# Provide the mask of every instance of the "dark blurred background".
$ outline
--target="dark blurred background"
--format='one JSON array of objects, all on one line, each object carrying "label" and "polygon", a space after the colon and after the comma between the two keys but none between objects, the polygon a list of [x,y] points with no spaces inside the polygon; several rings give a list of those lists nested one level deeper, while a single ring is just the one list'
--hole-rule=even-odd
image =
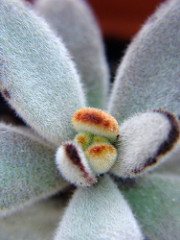
[{"label": "dark blurred background", "polygon": [[[111,73],[111,80],[112,82],[116,71],[117,67],[120,62],[123,55],[128,45],[132,38],[137,32],[141,27],[150,14],[151,15],[157,7],[163,1],[157,0],[105,0],[101,1],[95,0],[86,0],[92,8],[97,19],[102,32],[105,46],[105,50]],[[11,123],[16,124],[24,124],[22,120],[18,118],[13,110],[9,108],[9,107],[0,93],[0,120]],[[25,0],[32,3],[37,0]]]}]

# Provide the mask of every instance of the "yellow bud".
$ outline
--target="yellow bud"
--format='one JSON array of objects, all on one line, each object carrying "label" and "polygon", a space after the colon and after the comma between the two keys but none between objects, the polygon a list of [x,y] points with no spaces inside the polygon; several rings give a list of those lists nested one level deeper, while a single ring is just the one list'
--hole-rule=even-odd
[{"label": "yellow bud", "polygon": [[93,137],[93,135],[89,133],[83,132],[78,134],[74,137],[76,138],[74,139],[77,144],[80,145],[83,150],[84,150],[91,144]]},{"label": "yellow bud", "polygon": [[105,143],[101,144],[95,144],[90,146],[85,152],[86,157],[88,160],[90,166],[95,173],[100,174],[104,173],[110,170],[110,169],[113,165],[114,164],[117,157],[117,152],[115,148],[112,145]]},{"label": "yellow bud", "polygon": [[92,144],[107,143],[109,143],[109,140],[107,138],[100,136],[95,135],[92,141]]},{"label": "yellow bud", "polygon": [[93,134],[102,136],[107,137],[113,139],[115,139],[118,134],[119,130],[118,129],[118,124],[117,122],[112,116],[105,112],[101,110],[93,108],[83,108],[78,110],[74,113],[74,114],[72,118],[72,124],[75,129],[79,132],[83,131],[93,133]]}]

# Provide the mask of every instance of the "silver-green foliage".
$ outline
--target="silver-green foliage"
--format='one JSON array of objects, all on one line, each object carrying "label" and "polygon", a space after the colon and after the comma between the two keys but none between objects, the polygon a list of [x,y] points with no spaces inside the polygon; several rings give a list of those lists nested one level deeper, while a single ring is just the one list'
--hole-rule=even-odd
[{"label": "silver-green foliage", "polygon": [[[50,1],[42,0],[35,2],[35,7],[40,14],[44,17],[56,32],[64,41],[72,56],[75,61],[80,74],[82,82],[84,86],[89,105],[92,106],[101,108],[104,107],[107,96],[108,86],[108,70],[104,55],[104,50],[102,45],[102,41],[99,29],[90,9],[87,5],[85,1],[81,0],[78,1],[74,0],[69,1],[65,0],[52,0]],[[58,24],[61,22],[63,24]]]},{"label": "silver-green foliage", "polygon": [[45,198],[55,193],[60,190],[67,185],[65,181],[61,178],[55,166],[54,159],[53,155],[55,150],[33,133],[26,132],[26,129],[17,129],[19,128],[5,126],[4,124],[0,124],[0,138],[1,166],[0,170],[1,180],[1,195],[0,202],[1,214],[5,216],[11,212],[17,210],[17,208],[22,208],[24,204],[30,204],[34,201],[36,201],[41,198]]},{"label": "silver-green foliage", "polygon": [[63,210],[66,206],[66,202],[64,198],[60,197],[58,198],[54,198],[39,202],[28,208],[23,209],[23,211],[14,213],[11,217],[4,218],[0,220],[0,224],[1,240],[18,240],[22,239],[31,240],[49,240],[53,238],[54,232],[56,228],[57,223],[63,214]]},{"label": "silver-green foliage", "polygon": [[[0,25],[2,26],[0,38],[0,50],[1,72],[0,86],[2,90],[8,91],[10,97],[8,101],[25,120],[30,125],[40,134],[52,142],[58,145],[63,141],[73,136],[73,129],[68,127],[72,115],[77,108],[81,108],[85,105],[85,101],[78,74],[76,70],[69,54],[61,40],[52,32],[44,21],[37,16],[29,8],[28,13],[20,1],[6,1],[2,0],[0,11]],[[16,11],[14,11],[14,5],[16,5]],[[73,99],[72,103],[68,99]]]},{"label": "silver-green foliage", "polygon": [[128,48],[123,60],[118,69],[114,88],[110,99],[109,108],[110,113],[116,117],[120,122],[124,120],[129,116],[129,111],[132,114],[141,111],[158,109],[160,108],[173,112],[178,116],[180,113],[180,95],[179,72],[180,50],[180,33],[179,29],[180,15],[180,0],[173,0],[165,3],[152,15]]},{"label": "silver-green foliage", "polygon": [[180,212],[179,208],[180,196],[180,191],[179,193],[180,185],[179,176],[174,176],[166,174],[166,178],[162,175],[158,174],[152,174],[151,176],[147,176],[139,179],[133,183],[133,187],[128,183],[119,184],[119,189],[121,189],[124,195],[129,201],[138,220],[143,227],[145,234],[146,232],[147,239],[153,239],[174,240],[179,238],[180,230]]},{"label": "silver-green foliage", "polygon": [[[179,78],[180,0],[171,0],[166,3],[150,18],[130,45],[117,73],[109,102],[107,102],[108,70],[103,53],[103,48],[99,31],[92,15],[87,6],[80,0],[38,0],[35,5],[36,11],[27,6],[20,0],[0,0],[0,89],[8,102],[27,123],[31,129],[26,129],[0,123],[0,197],[1,215],[5,217],[0,220],[0,240],[26,239],[30,240],[39,239],[90,239],[94,240],[103,239],[124,240],[145,238],[153,240],[175,240],[179,238],[180,208],[180,200],[179,153],[180,149],[178,119],[171,121],[168,114],[160,110],[155,113],[151,110],[162,108],[179,116],[180,82]],[[64,203],[57,204],[56,200],[42,201],[24,210],[24,205],[30,205],[40,199],[49,197],[63,189],[68,183],[62,179],[54,161],[56,149],[63,142],[73,140],[75,133],[71,125],[71,117],[76,110],[85,106],[96,106],[101,107],[105,102],[109,112],[117,118],[119,124],[123,123],[120,127],[121,140],[118,145],[118,160],[110,172],[117,175],[115,181],[119,188],[113,182],[111,176],[97,177],[98,181],[97,185],[86,188],[77,189],[64,213]],[[131,179],[124,179],[121,166],[125,166],[125,177],[131,176],[135,173],[141,173],[141,167],[147,167],[151,170],[151,163],[159,163],[158,149],[164,144],[172,147],[160,155],[164,163],[164,156],[171,156],[170,160],[161,167],[156,169],[154,174],[144,171],[144,176]],[[178,134],[173,143],[168,142],[173,129]],[[44,16],[56,33],[52,31],[46,22],[38,14]],[[62,219],[56,231],[54,231],[57,226],[60,215]],[[154,122],[152,127],[150,119]],[[144,120],[143,115],[148,118]],[[157,122],[155,116],[159,117]]]},{"label": "silver-green foliage", "polygon": [[[56,235],[55,240],[64,239],[75,239],[84,240],[99,239],[103,240],[110,239],[114,240],[116,239],[129,240],[134,239],[134,235],[137,239],[142,240],[143,237],[130,208],[125,200],[119,191],[117,187],[108,176],[104,176],[101,181],[100,185],[96,186],[92,189],[88,188],[84,189],[81,188],[77,190],[72,199],[70,203],[69,207],[66,211],[63,217]],[[107,226],[105,228],[101,226]],[[104,209],[102,210],[102,205]],[[86,224],[86,219],[88,220]]]}]

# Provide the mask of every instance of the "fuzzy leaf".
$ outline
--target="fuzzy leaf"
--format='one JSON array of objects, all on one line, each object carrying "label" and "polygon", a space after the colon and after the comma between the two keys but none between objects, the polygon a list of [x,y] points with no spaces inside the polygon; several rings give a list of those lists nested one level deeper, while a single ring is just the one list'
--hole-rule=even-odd
[{"label": "fuzzy leaf", "polygon": [[77,186],[86,187],[96,183],[98,181],[97,180],[94,173],[91,169],[83,151],[79,145],[72,141],[71,142],[67,142],[61,145],[58,149],[56,153],[56,163],[57,167],[64,179],[73,184]]},{"label": "fuzzy leaf", "polygon": [[57,34],[61,36],[70,52],[74,60],[81,75],[84,86],[87,94],[88,100],[88,104],[95,107],[102,108],[105,102],[107,96],[108,84],[108,71],[105,59],[104,54],[101,35],[92,13],[89,7],[84,0],[79,0],[38,0],[35,7],[42,16],[44,16],[48,23],[56,30]]},{"label": "fuzzy leaf", "polygon": [[180,115],[180,72],[179,68],[180,58],[180,0],[173,0],[163,4],[158,11],[153,15],[152,15],[129,47],[125,56],[118,70],[109,105],[109,111],[119,122],[121,122],[131,115],[137,112],[147,110],[152,110],[161,108],[168,111],[172,112],[178,116]]},{"label": "fuzzy leaf", "polygon": [[119,128],[120,141],[119,148],[119,154],[115,164],[111,170],[111,172],[118,176],[123,177],[134,177],[147,171],[151,170],[167,160],[171,161],[174,154],[174,150],[180,141],[180,125],[178,121],[173,114],[167,112],[161,111],[157,111],[151,112],[149,111],[144,113],[139,113],[125,121]]},{"label": "fuzzy leaf", "polygon": [[2,219],[0,219],[0,230],[1,240],[50,240],[53,238],[53,234],[60,217],[62,216],[65,205],[64,199],[62,198],[52,199],[48,200],[37,203],[30,207],[25,209],[21,212],[15,213],[15,214]]},{"label": "fuzzy leaf", "polygon": [[127,203],[121,194],[118,190],[116,186],[108,176],[104,176],[96,186],[89,188],[79,188],[75,193],[67,209],[58,229],[56,233],[55,240],[64,239],[93,240],[102,239],[120,240],[143,239],[143,238],[138,225]]},{"label": "fuzzy leaf", "polygon": [[180,233],[180,190],[180,178],[176,176],[157,175],[153,174],[155,175],[151,175],[137,179],[134,181],[123,182],[119,183],[119,187],[125,196],[132,208],[134,213],[142,227],[142,229],[146,238],[144,239],[153,240],[175,240],[179,239]]},{"label": "fuzzy leaf", "polygon": [[0,205],[1,211],[0,215],[5,215],[14,211],[20,208],[24,205],[28,205],[38,200],[38,199],[47,197],[51,195],[64,188],[67,184],[61,177],[56,167],[54,162],[54,158],[55,150],[45,143],[41,142],[35,135],[27,133],[21,130],[0,124]]},{"label": "fuzzy leaf", "polygon": [[71,127],[70,120],[74,112],[85,105],[85,101],[78,75],[68,53],[60,39],[57,38],[49,28],[46,23],[31,10],[25,7],[21,1],[17,0],[1,0],[0,9],[0,59],[1,65],[0,70],[1,74],[0,83],[1,90],[4,96],[8,101],[25,120],[30,125],[42,136],[57,145],[73,136],[74,132]]}]

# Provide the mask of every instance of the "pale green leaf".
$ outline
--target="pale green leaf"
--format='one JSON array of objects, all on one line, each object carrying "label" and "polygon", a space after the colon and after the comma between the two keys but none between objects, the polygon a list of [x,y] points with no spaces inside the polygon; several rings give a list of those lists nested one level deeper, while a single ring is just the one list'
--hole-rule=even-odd
[{"label": "pale green leaf", "polygon": [[5,215],[15,211],[38,200],[39,199],[47,197],[55,193],[64,188],[67,184],[61,177],[55,165],[54,160],[55,149],[50,146],[46,143],[42,141],[32,133],[26,132],[25,129],[20,129],[3,125],[4,124],[0,124],[0,208],[1,210],[0,215]]},{"label": "pale green leaf", "polygon": [[104,51],[103,47],[102,40],[99,29],[90,8],[85,1],[81,0],[38,0],[35,4],[35,8],[47,21],[57,33],[57,34],[61,36],[70,52],[76,64],[86,91],[89,105],[100,108],[104,106],[107,95],[108,85],[108,71],[107,66],[104,55]]},{"label": "pale green leaf", "polygon": [[156,174],[136,179],[136,181],[123,181],[119,184],[119,188],[123,193],[128,201],[141,226],[145,236],[147,240],[175,240],[179,239],[180,233],[180,179],[178,176],[154,175]]},{"label": "pale green leaf", "polygon": [[59,220],[63,214],[63,210],[65,206],[65,202],[63,198],[56,198],[44,201],[37,203],[32,206],[25,209],[21,212],[16,213],[12,215],[2,219],[0,219],[0,239],[3,240],[52,240],[56,226]]},{"label": "pale green leaf", "polygon": [[1,0],[0,9],[0,72],[1,76],[0,81],[0,87],[3,94],[7,100],[24,119],[30,125],[42,136],[54,143],[58,145],[63,141],[67,140],[75,134],[71,126],[71,117],[76,110],[84,106],[85,101],[79,77],[68,53],[61,40],[57,38],[53,32],[49,28],[47,24],[31,10],[25,7],[22,1],[16,0]]},{"label": "pale green leaf", "polygon": [[75,193],[72,199],[58,228],[54,239],[57,240],[61,239],[62,240],[72,239],[85,240],[105,240],[109,239],[114,240],[135,240],[143,239],[140,229],[133,215],[129,206],[111,179],[107,176],[104,176],[96,186],[88,188],[79,188]]},{"label": "pale green leaf", "polygon": [[161,108],[170,112],[172,112],[178,116],[180,115],[180,73],[179,69],[180,57],[180,0],[172,0],[162,4],[159,10],[153,15],[149,19],[142,29],[132,42],[127,51],[121,65],[119,67],[111,97],[109,107],[109,111],[119,122],[119,123],[131,115],[137,112],[147,110],[152,110]]}]

